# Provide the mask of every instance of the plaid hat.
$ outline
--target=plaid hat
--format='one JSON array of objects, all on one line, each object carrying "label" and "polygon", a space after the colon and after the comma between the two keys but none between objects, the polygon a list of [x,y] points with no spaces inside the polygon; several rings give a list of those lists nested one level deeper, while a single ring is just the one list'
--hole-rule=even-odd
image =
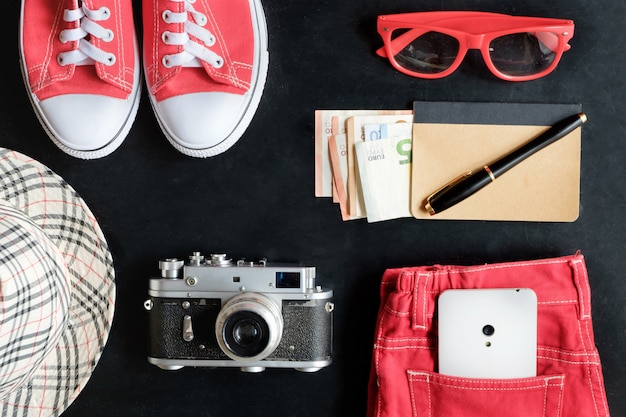
[{"label": "plaid hat", "polygon": [[72,403],[87,382],[100,357],[107,340],[113,317],[115,300],[114,268],[107,244],[95,218],[85,203],[65,181],[45,166],[20,153],[0,148],[0,415],[5,416],[58,416]]}]

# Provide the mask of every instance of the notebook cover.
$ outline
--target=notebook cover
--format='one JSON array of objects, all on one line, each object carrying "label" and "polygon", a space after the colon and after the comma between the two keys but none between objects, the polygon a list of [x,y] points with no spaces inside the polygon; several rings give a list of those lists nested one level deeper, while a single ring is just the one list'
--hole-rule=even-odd
[{"label": "notebook cover", "polygon": [[534,138],[553,124],[566,117],[581,112],[581,104],[486,103],[464,102],[416,102],[414,104],[413,153],[411,188],[411,213],[418,219],[498,220],[505,221],[574,222],[579,216],[581,140],[581,127],[530,157],[501,176],[494,182],[460,203],[432,217],[424,208],[428,196],[465,172],[480,169]]}]

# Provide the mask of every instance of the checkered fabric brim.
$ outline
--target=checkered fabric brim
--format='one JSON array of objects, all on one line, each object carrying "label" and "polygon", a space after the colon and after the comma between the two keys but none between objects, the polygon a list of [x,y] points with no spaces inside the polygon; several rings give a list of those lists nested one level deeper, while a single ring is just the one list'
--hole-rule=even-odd
[{"label": "checkered fabric brim", "polygon": [[18,388],[0,399],[0,412],[2,416],[24,417],[36,416],[40,417],[60,415],[75,399],[87,382],[100,357],[107,340],[114,313],[115,297],[114,269],[111,255],[101,229],[91,211],[71,186],[48,168],[23,154],[0,148],[0,198],[26,214],[29,219],[45,232],[61,253],[70,276],[70,297],[69,316],[56,345],[26,382]]},{"label": "checkered fabric brim", "polygon": [[67,323],[70,295],[70,275],[65,265],[64,257],[42,229],[23,213],[5,201],[0,200],[0,360],[0,399],[25,383],[37,370],[43,361],[56,345]]}]

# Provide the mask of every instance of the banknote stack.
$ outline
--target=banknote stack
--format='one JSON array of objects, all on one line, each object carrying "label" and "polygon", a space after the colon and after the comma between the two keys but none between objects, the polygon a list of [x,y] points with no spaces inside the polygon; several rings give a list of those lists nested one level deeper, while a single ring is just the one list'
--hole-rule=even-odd
[{"label": "banknote stack", "polygon": [[412,143],[412,110],[316,110],[315,115],[315,140],[316,149],[315,158],[315,197],[332,197],[334,203],[339,205],[342,220],[366,219],[369,223],[411,216],[410,207],[411,149]]}]

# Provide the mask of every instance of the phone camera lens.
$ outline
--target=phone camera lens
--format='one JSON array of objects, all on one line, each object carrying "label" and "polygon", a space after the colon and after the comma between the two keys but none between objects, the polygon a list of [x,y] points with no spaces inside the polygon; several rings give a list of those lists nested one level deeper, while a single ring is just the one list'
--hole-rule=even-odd
[{"label": "phone camera lens", "polygon": [[483,334],[487,336],[492,336],[495,332],[495,328],[491,325],[485,325],[482,329]]}]

